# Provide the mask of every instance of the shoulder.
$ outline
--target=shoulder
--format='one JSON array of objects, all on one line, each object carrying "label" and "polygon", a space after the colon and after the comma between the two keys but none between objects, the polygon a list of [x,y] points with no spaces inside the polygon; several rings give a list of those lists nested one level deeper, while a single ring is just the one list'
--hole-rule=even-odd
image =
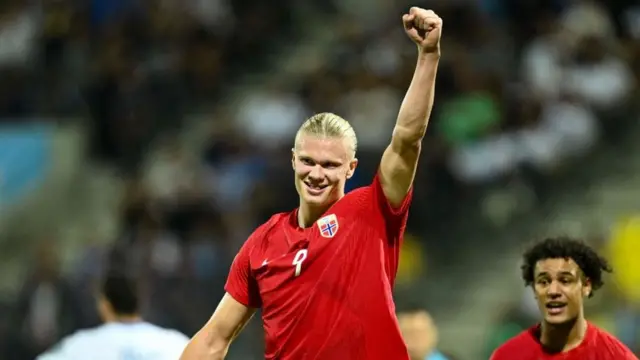
[{"label": "shoulder", "polygon": [[247,238],[240,248],[234,259],[234,264],[239,258],[243,261],[247,261],[255,255],[263,252],[269,248],[270,240],[277,229],[279,229],[284,222],[288,221],[293,212],[287,213],[279,213],[274,215],[268,220],[256,228]]},{"label": "shoulder", "polygon": [[289,220],[289,217],[295,212],[293,211],[289,212],[278,213],[273,215],[265,222],[261,225],[257,227],[252,236],[259,237],[263,237],[268,236],[270,232],[283,223]]},{"label": "shoulder", "polygon": [[284,222],[288,221],[289,217],[293,212],[289,212],[287,213],[278,213],[272,216],[265,222],[257,227],[251,234],[246,241],[245,244],[254,245],[263,241],[275,230]]},{"label": "shoulder", "polygon": [[590,329],[594,333],[593,337],[594,341],[592,343],[594,348],[606,350],[610,354],[615,354],[618,358],[622,360],[632,359],[636,359],[626,345],[625,345],[618,339],[608,332],[594,325],[589,324]]},{"label": "shoulder", "polygon": [[185,344],[189,342],[190,338],[186,335],[179,331],[172,329],[164,329],[165,332],[168,339],[178,343],[183,343]]},{"label": "shoulder", "polygon": [[361,209],[366,210],[374,209],[376,207],[372,206],[375,202],[374,200],[376,196],[376,186],[374,180],[374,183],[356,188],[350,191],[336,204],[336,208],[345,210],[350,213],[351,213],[355,210]]},{"label": "shoulder", "polygon": [[154,340],[162,340],[161,343],[166,347],[184,347],[188,343],[190,339],[186,335],[179,331],[172,329],[168,328],[164,328],[153,324],[148,324],[153,330],[156,335]]},{"label": "shoulder", "polygon": [[374,189],[371,183],[370,185],[362,186],[354,189],[349,192],[345,195],[345,199],[348,199],[349,202],[356,204],[369,198],[374,194]]},{"label": "shoulder", "polygon": [[532,332],[534,328],[530,328],[509,339],[495,350],[491,357],[491,360],[506,360],[513,359],[515,354],[522,353],[523,350],[526,351],[537,347],[538,345],[533,336]]},{"label": "shoulder", "polygon": [[104,325],[99,327],[90,329],[84,329],[78,330],[72,334],[64,338],[49,350],[37,357],[37,360],[42,360],[65,359],[70,357],[72,353],[81,352],[87,349],[93,348],[95,342],[99,334],[103,332]]},{"label": "shoulder", "polygon": [[101,336],[105,331],[105,327],[106,326],[102,325],[95,328],[77,330],[76,332],[70,335],[61,342],[61,345],[68,346],[78,346],[82,344],[90,343],[95,339]]}]

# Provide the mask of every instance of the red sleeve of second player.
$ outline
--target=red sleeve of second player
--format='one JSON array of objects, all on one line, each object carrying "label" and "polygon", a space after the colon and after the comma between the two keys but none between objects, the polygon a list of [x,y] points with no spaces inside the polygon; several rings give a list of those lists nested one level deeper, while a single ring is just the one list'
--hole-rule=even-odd
[{"label": "red sleeve of second player", "polygon": [[638,358],[632,353],[630,349],[619,340],[601,329],[596,328],[598,333],[598,337],[599,341],[594,341],[591,345],[593,354],[597,355],[597,359],[608,360],[638,360]]},{"label": "red sleeve of second player", "polygon": [[252,273],[250,263],[250,255],[255,242],[255,232],[249,238],[242,247],[234,259],[225,285],[225,291],[228,293],[237,301],[248,307],[254,308],[258,308],[262,306],[258,287],[255,279]]},{"label": "red sleeve of second player", "polygon": [[509,360],[509,357],[506,350],[502,347],[500,347],[494,351],[490,358],[490,360]]},{"label": "red sleeve of second player", "polygon": [[524,358],[534,358],[538,350],[538,346],[536,342],[532,341],[529,335],[529,330],[527,330],[508,340],[496,349],[491,356],[490,360],[514,360]]}]

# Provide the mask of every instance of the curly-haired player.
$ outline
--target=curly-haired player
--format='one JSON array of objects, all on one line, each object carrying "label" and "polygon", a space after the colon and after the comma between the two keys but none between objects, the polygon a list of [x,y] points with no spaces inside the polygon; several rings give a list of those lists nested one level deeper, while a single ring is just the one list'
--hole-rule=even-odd
[{"label": "curly-haired player", "polygon": [[603,284],[603,273],[612,271],[607,261],[587,245],[580,241],[565,237],[547,239],[536,244],[523,254],[522,277],[526,286],[531,286],[542,316],[542,322],[511,339],[497,349],[490,360],[637,360],[630,350],[614,337],[586,321],[584,314],[583,300],[592,296]]}]

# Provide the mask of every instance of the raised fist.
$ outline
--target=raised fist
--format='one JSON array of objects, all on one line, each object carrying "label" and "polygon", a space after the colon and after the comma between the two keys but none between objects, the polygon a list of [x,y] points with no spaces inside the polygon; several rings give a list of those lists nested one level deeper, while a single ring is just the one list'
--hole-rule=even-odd
[{"label": "raised fist", "polygon": [[405,31],[410,38],[417,44],[421,51],[429,53],[432,52],[438,52],[439,48],[442,29],[443,24],[442,20],[435,12],[416,7],[412,7],[408,14],[403,15],[402,19]]}]

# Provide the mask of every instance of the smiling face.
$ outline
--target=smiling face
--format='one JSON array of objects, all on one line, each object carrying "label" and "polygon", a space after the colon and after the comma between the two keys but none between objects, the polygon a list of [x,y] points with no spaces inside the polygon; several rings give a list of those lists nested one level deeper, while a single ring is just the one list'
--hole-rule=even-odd
[{"label": "smiling face", "polygon": [[550,324],[564,324],[575,320],[583,314],[583,299],[591,293],[591,286],[589,280],[585,279],[579,267],[573,259],[547,259],[538,261],[535,266],[533,290],[544,321]]},{"label": "smiling face", "polygon": [[348,139],[341,137],[323,137],[307,134],[301,134],[297,139],[296,145],[293,151],[292,164],[295,174],[295,185],[301,200],[301,204],[318,209],[326,209],[338,200],[344,195],[346,181],[353,176],[358,161],[353,156]]}]

